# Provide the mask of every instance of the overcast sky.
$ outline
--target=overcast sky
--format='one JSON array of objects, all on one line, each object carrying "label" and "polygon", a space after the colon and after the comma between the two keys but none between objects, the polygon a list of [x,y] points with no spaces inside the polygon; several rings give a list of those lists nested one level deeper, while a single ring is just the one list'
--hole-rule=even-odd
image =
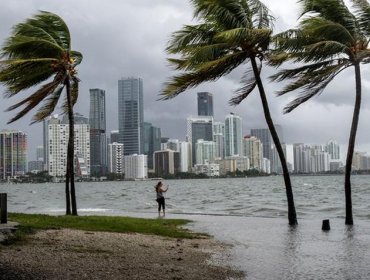
[{"label": "overcast sky", "polygon": [[[8,37],[12,26],[35,14],[39,9],[59,14],[69,26],[72,38],[72,49],[80,51],[85,56],[79,68],[79,75],[81,79],[79,100],[75,110],[88,117],[89,109],[89,88],[100,88],[106,91],[108,130],[118,129],[117,110],[117,81],[122,77],[142,77],[144,84],[144,119],[156,126],[161,127],[163,136],[185,140],[186,117],[197,115],[196,92],[201,91],[208,91],[214,94],[214,112],[216,121],[224,121],[225,115],[232,111],[243,118],[243,133],[248,134],[251,128],[266,127],[260,100],[256,91],[237,107],[229,107],[228,102],[234,90],[238,88],[243,66],[226,77],[212,83],[205,84],[185,92],[176,98],[168,101],[156,101],[164,83],[174,72],[168,67],[164,50],[171,33],[181,28],[182,25],[193,23],[191,6],[187,0],[65,0],[61,1],[51,0],[0,0],[0,44]],[[283,85],[269,82],[266,78],[276,70],[264,67],[263,74],[272,115],[275,123],[282,125],[285,143],[301,142],[311,144],[324,144],[330,139],[335,139],[345,148],[348,140],[354,101],[354,84],[353,69],[348,70],[340,76],[320,95],[286,116],[282,114],[283,107],[295,94],[277,98],[273,93]],[[1,99],[0,112],[0,129],[19,129],[29,134],[30,160],[35,158],[34,146],[42,144],[42,126],[38,124],[29,126],[32,114],[9,126],[5,124],[15,113],[4,112],[6,108],[15,103],[17,99]],[[356,146],[356,150],[370,152],[370,131],[369,127],[370,111],[369,105],[370,83],[368,68],[363,67],[363,101]],[[299,11],[295,0],[267,0],[263,3],[268,5],[276,19],[275,27],[278,32],[295,26]],[[0,92],[4,93],[4,88],[0,86]]]}]

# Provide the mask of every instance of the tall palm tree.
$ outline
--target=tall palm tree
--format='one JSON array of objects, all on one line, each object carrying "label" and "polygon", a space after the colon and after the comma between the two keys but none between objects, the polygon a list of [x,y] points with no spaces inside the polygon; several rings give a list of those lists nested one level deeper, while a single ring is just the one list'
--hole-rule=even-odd
[{"label": "tall palm tree", "polygon": [[[24,106],[8,123],[11,123],[23,117],[30,111],[42,103],[38,110],[32,119],[32,123],[40,122],[50,115],[56,108],[64,89],[66,89],[66,97],[62,104],[63,112],[69,115],[69,138],[67,160],[66,185],[66,214],[71,214],[71,201],[72,203],[72,214],[77,216],[77,209],[74,184],[74,171],[73,164],[74,152],[73,107],[77,100],[78,94],[78,82],[76,67],[82,60],[81,53],[71,50],[71,39],[69,30],[65,22],[57,15],[49,12],[41,11],[35,16],[15,25],[10,36],[5,42],[0,51],[0,81],[7,89],[5,96],[9,98],[17,95],[21,92],[37,87],[34,91],[27,91],[28,96],[6,110],[10,111]],[[71,189],[68,187],[71,181]]]},{"label": "tall palm tree", "polygon": [[344,70],[350,67],[354,67],[355,79],[355,104],[348,146],[345,171],[345,185],[346,215],[345,222],[348,226],[353,224],[353,220],[350,177],[352,168],[352,162],[361,104],[361,76],[360,65],[370,62],[369,40],[370,36],[370,4],[365,0],[351,0],[353,7],[352,12],[342,0],[300,0],[303,10],[302,17],[297,29],[289,30],[276,36],[277,49],[271,60],[273,64],[278,66],[285,61],[297,62],[301,64],[298,68],[282,70],[272,77],[275,80],[280,81],[291,78],[292,82],[277,94],[282,95],[295,90],[301,90],[301,94],[284,108],[287,114],[311,98],[320,94],[335,77]]},{"label": "tall palm tree", "polygon": [[290,225],[296,225],[297,221],[292,189],[290,178],[283,150],[271,117],[265,92],[260,75],[262,68],[262,63],[267,54],[272,32],[272,23],[273,19],[265,5],[258,0],[191,0],[194,7],[194,16],[201,22],[196,25],[187,25],[172,35],[166,51],[171,55],[177,55],[177,58],[170,58],[169,62],[178,70],[184,71],[170,79],[162,93],[162,99],[169,99],[174,97],[189,88],[194,87],[204,82],[216,80],[229,73],[244,62],[246,66],[245,74],[242,80],[242,87],[236,91],[235,96],[230,100],[230,104],[235,105],[239,104],[257,87],[261,98],[264,114],[281,162],[285,182],[288,205],[288,217]]}]

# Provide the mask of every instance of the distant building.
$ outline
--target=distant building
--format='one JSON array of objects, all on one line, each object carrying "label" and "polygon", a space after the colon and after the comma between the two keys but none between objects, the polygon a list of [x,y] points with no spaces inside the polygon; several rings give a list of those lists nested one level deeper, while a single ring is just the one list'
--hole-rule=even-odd
[{"label": "distant building", "polygon": [[191,143],[189,142],[184,141],[179,143],[180,147],[180,171],[183,172],[191,172],[192,168],[192,154]]},{"label": "distant building", "polygon": [[205,141],[213,141],[213,118],[211,117],[204,116],[202,117],[195,117],[197,118],[189,117],[187,120],[187,133],[186,135],[187,141],[191,143],[192,153],[192,163],[194,164],[196,159],[195,154],[196,153],[195,149],[197,140],[202,139]]},{"label": "distant building", "polygon": [[119,131],[117,130],[112,130],[110,133],[110,143],[109,141],[110,145],[112,143],[120,143],[119,140]]},{"label": "distant building", "polygon": [[101,89],[90,89],[90,111],[89,115],[90,129],[90,145],[91,175],[99,177],[106,174],[107,165],[107,148],[106,137],[107,139],[106,130],[106,112],[105,91]]},{"label": "distant building", "polygon": [[9,177],[22,176],[26,174],[27,166],[27,136],[24,132],[18,131],[14,131],[2,130],[0,133],[0,179],[5,180]]},{"label": "distant building", "polygon": [[120,143],[113,143],[108,145],[108,172],[113,173],[120,174],[124,173],[124,145]]},{"label": "distant building", "polygon": [[157,151],[161,150],[161,129],[157,127],[155,127],[150,123],[144,122],[144,154],[148,156],[148,169],[153,169],[153,156],[155,151]]},{"label": "distant building", "polygon": [[124,161],[125,179],[143,179],[148,178],[147,157],[146,155],[140,155],[135,154],[131,155],[125,155],[124,157]]},{"label": "distant building", "polygon": [[213,96],[211,93],[207,92],[198,92],[198,116],[212,116],[213,118]]},{"label": "distant building", "polygon": [[35,161],[29,161],[28,164],[28,172],[34,173],[38,173],[44,171],[44,165],[43,161],[37,160]]},{"label": "distant building", "polygon": [[36,160],[38,161],[42,161],[43,163],[44,159],[44,149],[43,145],[38,145],[36,148]]},{"label": "distant building", "polygon": [[225,157],[232,156],[241,156],[242,154],[242,118],[232,113],[231,113],[225,117]]},{"label": "distant building", "polygon": [[163,151],[158,151],[154,152],[154,171],[156,175],[160,177],[161,176],[168,174],[174,174],[180,171],[180,154],[181,153],[170,150],[167,150]]},{"label": "distant building", "polygon": [[205,141],[202,139],[198,139],[196,143],[196,148],[195,146],[196,154],[196,164],[205,164],[212,163],[215,159],[215,152],[216,146],[215,142],[211,141]]},{"label": "distant building", "polygon": [[214,140],[216,146],[215,153],[215,158],[220,159],[224,158],[225,156],[225,123],[219,122],[214,122],[213,125],[213,142]]},{"label": "distant building", "polygon": [[325,151],[329,153],[331,161],[332,160],[340,160],[340,147],[336,140],[329,140],[325,147]]},{"label": "distant building", "polygon": [[250,164],[250,168],[262,171],[263,161],[263,146],[260,140],[257,138],[253,136],[245,136],[243,140],[243,155],[249,158]]},{"label": "distant building", "polygon": [[220,176],[220,168],[219,164],[211,163],[207,163],[209,164],[196,164],[194,167],[194,173],[197,174],[205,174],[209,177],[216,177]]},{"label": "distant building", "polygon": [[117,142],[124,144],[124,151],[125,155],[140,154],[144,153],[144,147],[143,124],[144,120],[143,97],[143,80],[140,78],[123,78],[118,81],[118,114],[119,136],[119,141]]},{"label": "distant building", "polygon": [[[65,118],[61,121],[55,116],[48,121],[48,156],[48,171],[50,176],[58,177],[65,176],[66,172],[67,156],[67,148],[69,136],[69,129],[68,118]],[[76,113],[76,122],[74,126],[74,148],[75,152],[74,157],[74,164],[78,161],[83,170],[82,169],[83,176],[90,176],[90,128],[88,123],[88,119]],[[76,169],[79,166],[75,165]]]}]

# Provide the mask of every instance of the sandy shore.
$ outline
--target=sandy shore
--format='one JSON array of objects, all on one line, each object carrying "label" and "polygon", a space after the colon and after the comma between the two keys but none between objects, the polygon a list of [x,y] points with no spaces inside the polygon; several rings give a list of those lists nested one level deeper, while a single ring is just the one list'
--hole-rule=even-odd
[{"label": "sandy shore", "polygon": [[137,234],[130,234],[99,232],[90,232],[75,230],[64,229],[56,230],[41,231],[34,235],[30,236],[30,240],[26,244],[0,248],[0,279],[145,279],[170,279],[174,280],[199,279],[206,280],[217,279],[240,279],[241,273],[223,265],[228,256],[227,252],[228,248],[212,239],[175,239]]}]

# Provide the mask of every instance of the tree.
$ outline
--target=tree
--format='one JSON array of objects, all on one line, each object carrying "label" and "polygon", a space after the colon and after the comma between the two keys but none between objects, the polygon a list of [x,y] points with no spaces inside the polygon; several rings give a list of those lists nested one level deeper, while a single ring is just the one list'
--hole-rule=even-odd
[{"label": "tree", "polygon": [[[69,135],[66,180],[66,215],[71,214],[71,203],[72,205],[72,214],[77,216],[77,210],[74,181],[74,132],[73,107],[77,100],[79,80],[77,74],[76,66],[82,61],[81,53],[71,50],[71,39],[69,30],[65,22],[58,16],[49,12],[41,11],[35,16],[15,25],[10,36],[5,42],[0,52],[0,81],[7,89],[5,96],[9,98],[17,95],[21,92],[28,91],[28,96],[6,110],[11,111],[24,106],[8,123],[12,123],[26,115],[31,110],[42,104],[32,119],[32,123],[40,122],[50,115],[56,109],[64,88],[66,96],[62,104],[62,110],[69,115]],[[34,87],[38,87],[35,91],[29,92],[28,90]],[[68,187],[71,182],[71,188]]]},{"label": "tree", "polygon": [[346,215],[345,222],[348,226],[353,224],[351,189],[351,183],[350,179],[355,142],[361,104],[361,77],[360,64],[370,63],[369,41],[370,37],[370,4],[365,0],[351,0],[354,9],[352,13],[342,0],[301,0],[303,12],[298,28],[286,31],[276,36],[277,49],[271,60],[273,64],[277,66],[286,61],[291,61],[301,63],[298,67],[279,71],[272,79],[279,81],[291,78],[292,82],[277,94],[282,95],[297,90],[301,90],[300,95],[285,107],[284,111],[288,113],[311,98],[322,93],[328,84],[342,71],[350,67],[354,67],[355,77],[355,104],[348,146],[345,171],[345,185]]},{"label": "tree", "polygon": [[194,25],[187,25],[172,35],[167,48],[168,54],[179,56],[175,58],[170,58],[169,61],[175,69],[183,72],[171,78],[162,93],[162,100],[173,98],[187,89],[208,81],[214,81],[229,73],[243,63],[248,63],[242,82],[243,86],[238,90],[230,101],[230,105],[238,105],[257,87],[261,98],[264,115],[279,155],[282,166],[288,203],[288,217],[290,226],[297,224],[292,187],[284,153],[270,114],[268,103],[260,75],[263,61],[267,56],[271,39],[273,18],[265,5],[258,0],[191,0],[195,10],[194,15],[201,23]]}]

